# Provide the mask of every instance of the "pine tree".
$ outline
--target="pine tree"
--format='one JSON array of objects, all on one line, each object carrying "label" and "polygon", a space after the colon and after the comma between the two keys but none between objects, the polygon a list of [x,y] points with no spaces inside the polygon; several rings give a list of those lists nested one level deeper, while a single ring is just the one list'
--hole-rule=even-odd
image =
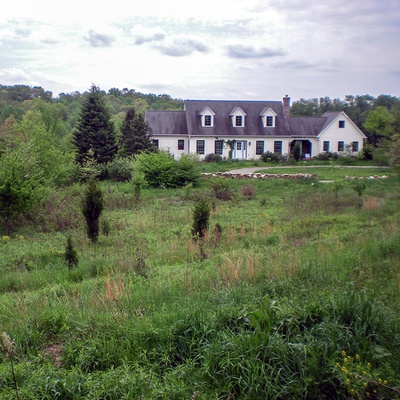
[{"label": "pine tree", "polygon": [[110,115],[105,104],[99,88],[93,85],[84,100],[76,129],[73,134],[73,143],[76,147],[76,162],[82,165],[87,158],[91,149],[93,153],[93,159],[100,164],[104,164],[112,160],[117,153],[116,136],[113,124],[110,119]]},{"label": "pine tree", "polygon": [[96,180],[91,180],[88,184],[82,206],[82,212],[86,220],[87,234],[90,239],[93,243],[97,241],[99,234],[100,229],[99,222],[100,216],[103,210],[104,206],[103,194],[101,190],[97,185]]},{"label": "pine tree", "polygon": [[120,142],[120,149],[121,155],[126,156],[137,154],[144,151],[154,151],[155,149],[148,132],[148,125],[142,114],[137,114],[133,108],[132,108],[127,111],[126,116],[120,130],[121,131]]}]

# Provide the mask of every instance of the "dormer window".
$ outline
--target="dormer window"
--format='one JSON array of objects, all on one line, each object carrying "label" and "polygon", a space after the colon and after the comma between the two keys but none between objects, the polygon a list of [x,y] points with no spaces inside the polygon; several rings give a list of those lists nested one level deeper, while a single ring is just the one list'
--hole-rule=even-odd
[{"label": "dormer window", "polygon": [[201,122],[202,127],[213,127],[214,125],[214,121],[215,113],[208,107],[206,107],[200,112]]},{"label": "dormer window", "polygon": [[264,108],[260,114],[262,121],[263,127],[266,128],[275,127],[276,125],[276,118],[277,114],[270,108]]},{"label": "dormer window", "polygon": [[245,118],[246,114],[240,107],[236,107],[230,114],[232,122],[232,125],[235,127],[244,127],[245,125]]}]

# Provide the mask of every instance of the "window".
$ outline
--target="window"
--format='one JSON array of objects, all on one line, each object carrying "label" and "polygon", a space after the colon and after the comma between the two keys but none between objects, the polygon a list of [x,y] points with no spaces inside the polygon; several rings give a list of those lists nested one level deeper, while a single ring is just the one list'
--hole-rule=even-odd
[{"label": "window", "polygon": [[344,141],[338,141],[338,151],[340,152],[344,151]]},{"label": "window", "polygon": [[264,153],[264,141],[256,141],[256,155],[260,155]]},{"label": "window", "polygon": [[212,116],[210,115],[205,115],[204,118],[204,125],[207,126],[212,126]]},{"label": "window", "polygon": [[205,107],[199,114],[201,119],[201,126],[204,127],[213,127],[214,125],[214,118],[215,114],[209,107]]},{"label": "window", "polygon": [[323,151],[325,152],[329,152],[330,144],[330,142],[328,141],[324,141],[323,144]]},{"label": "window", "polygon": [[274,141],[274,153],[277,153],[282,154],[282,141]]},{"label": "window", "polygon": [[214,152],[215,154],[219,154],[222,155],[223,153],[223,142],[224,144],[223,140],[215,140],[215,147]]},{"label": "window", "polygon": [[240,151],[242,150],[242,142],[240,141],[239,140],[236,144],[236,149]]},{"label": "window", "polygon": [[339,120],[339,128],[345,128],[345,121],[343,120]]},{"label": "window", "polygon": [[184,140],[180,139],[178,141],[178,150],[184,150]]},{"label": "window", "polygon": [[203,140],[197,140],[196,143],[196,153],[199,154],[205,154],[205,141]]},{"label": "window", "polygon": [[262,120],[262,124],[264,128],[275,127],[276,123],[276,119],[277,115],[275,111],[270,108],[265,107],[261,112],[260,115]]},{"label": "window", "polygon": [[237,115],[235,118],[235,125],[236,127],[240,127],[243,126],[243,117],[241,115]]},{"label": "window", "polygon": [[352,146],[352,151],[354,152],[358,152],[359,148],[359,142],[357,141],[353,141]]},{"label": "window", "polygon": [[153,145],[157,148],[159,148],[159,140],[157,139],[153,139],[152,141]]}]

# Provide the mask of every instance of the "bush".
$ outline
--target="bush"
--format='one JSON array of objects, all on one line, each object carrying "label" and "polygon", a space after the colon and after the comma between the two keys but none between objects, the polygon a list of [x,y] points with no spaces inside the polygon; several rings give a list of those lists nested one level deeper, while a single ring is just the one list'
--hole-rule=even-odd
[{"label": "bush", "polygon": [[107,163],[107,170],[108,178],[112,180],[119,181],[129,181],[132,177],[133,168],[132,165],[133,159],[129,158],[115,158],[115,159]]},{"label": "bush", "polygon": [[67,236],[67,243],[65,251],[65,259],[69,268],[76,267],[78,264],[78,255],[73,245],[71,236]]},{"label": "bush", "polygon": [[172,155],[163,151],[155,153],[143,153],[138,156],[137,159],[139,163],[139,170],[143,173],[148,184],[153,187],[175,187],[184,186],[190,183],[197,184],[200,177],[200,174],[196,159],[192,156],[184,155],[178,160],[175,160]]},{"label": "bush", "polygon": [[302,144],[298,141],[296,141],[296,142],[293,149],[293,157],[296,161],[300,161],[302,156],[301,145]]},{"label": "bush", "polygon": [[333,153],[328,151],[326,152],[322,152],[318,154],[315,158],[320,161],[327,161],[331,160],[335,161],[337,160],[339,156],[338,153]]},{"label": "bush", "polygon": [[229,188],[228,182],[223,178],[219,178],[214,181],[212,185],[212,189],[216,198],[220,200],[229,200],[233,197],[233,193],[232,192]]},{"label": "bush", "polygon": [[211,154],[207,154],[204,158],[204,161],[208,163],[213,162],[221,162],[222,160],[222,156],[219,154],[209,153]]},{"label": "bush", "polygon": [[99,235],[99,219],[104,207],[103,194],[101,190],[97,185],[96,181],[91,181],[89,182],[83,203],[82,210],[83,215],[84,215],[87,227],[87,234],[92,242],[96,242]]},{"label": "bush", "polygon": [[273,153],[269,151],[266,151],[268,152],[264,152],[260,157],[260,161],[261,160],[264,162],[269,162],[278,163],[284,160],[284,157],[279,153]]},{"label": "bush", "polygon": [[192,233],[194,237],[203,238],[205,233],[208,229],[209,225],[210,207],[208,203],[205,199],[200,199],[195,205],[193,212],[193,218]]}]

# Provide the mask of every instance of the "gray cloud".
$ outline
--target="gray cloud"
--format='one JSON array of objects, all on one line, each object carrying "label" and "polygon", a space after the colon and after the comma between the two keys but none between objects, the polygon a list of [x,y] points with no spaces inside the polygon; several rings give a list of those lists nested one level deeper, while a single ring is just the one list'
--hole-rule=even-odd
[{"label": "gray cloud", "polygon": [[111,35],[104,34],[90,30],[84,37],[85,40],[89,42],[89,44],[93,47],[110,47],[115,40],[115,38]]},{"label": "gray cloud", "polygon": [[177,57],[181,57],[190,55],[195,52],[206,53],[209,51],[207,46],[201,42],[194,39],[186,38],[176,38],[166,43],[158,46],[162,54]]},{"label": "gray cloud", "polygon": [[258,48],[258,49],[252,46],[246,46],[238,44],[236,45],[231,45],[227,47],[227,53],[229,57],[234,58],[242,59],[253,58],[266,58],[285,55],[286,53],[281,50],[277,50],[271,49],[264,47]]},{"label": "gray cloud", "polygon": [[166,36],[165,32],[159,28],[147,28],[139,25],[135,27],[132,31],[133,34],[135,39],[134,40],[134,44],[136,45],[140,45],[151,42],[158,42],[164,40]]}]

